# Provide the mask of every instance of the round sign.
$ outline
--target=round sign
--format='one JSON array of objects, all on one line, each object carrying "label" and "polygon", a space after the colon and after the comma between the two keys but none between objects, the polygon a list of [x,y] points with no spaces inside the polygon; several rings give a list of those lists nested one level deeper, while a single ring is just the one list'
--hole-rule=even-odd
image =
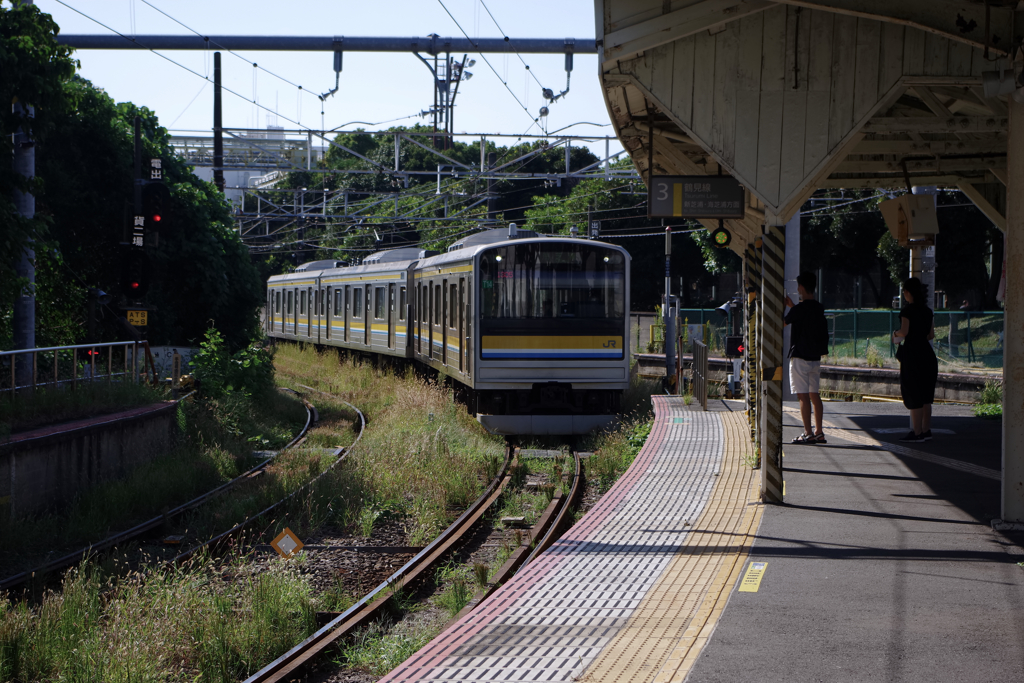
[{"label": "round sign", "polygon": [[711,234],[712,240],[717,247],[727,247],[731,241],[731,235],[728,230],[722,228],[718,228]]}]

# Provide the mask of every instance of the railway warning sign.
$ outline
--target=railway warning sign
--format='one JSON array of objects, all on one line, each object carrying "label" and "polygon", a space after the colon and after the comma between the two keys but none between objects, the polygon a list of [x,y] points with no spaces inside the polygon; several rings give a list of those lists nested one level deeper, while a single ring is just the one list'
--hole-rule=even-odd
[{"label": "railway warning sign", "polygon": [[744,218],[745,191],[737,179],[728,176],[653,176],[648,213],[650,217],[673,217],[723,219]]},{"label": "railway warning sign", "polygon": [[148,311],[144,310],[127,310],[127,319],[130,325],[144,327],[148,325]]},{"label": "railway warning sign", "polygon": [[292,531],[286,527],[270,544],[278,553],[282,558],[290,558],[305,546]]}]

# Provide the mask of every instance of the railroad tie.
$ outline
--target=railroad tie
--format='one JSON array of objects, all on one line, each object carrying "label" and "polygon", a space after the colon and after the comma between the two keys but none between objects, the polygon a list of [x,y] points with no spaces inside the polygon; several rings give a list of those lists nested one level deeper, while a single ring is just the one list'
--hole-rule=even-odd
[{"label": "railroad tie", "polygon": [[782,389],[783,337],[785,239],[784,226],[768,225],[763,239],[762,260],[762,281],[761,370],[762,396],[761,465],[761,495],[764,502],[783,503],[783,481],[781,457],[782,447]]}]

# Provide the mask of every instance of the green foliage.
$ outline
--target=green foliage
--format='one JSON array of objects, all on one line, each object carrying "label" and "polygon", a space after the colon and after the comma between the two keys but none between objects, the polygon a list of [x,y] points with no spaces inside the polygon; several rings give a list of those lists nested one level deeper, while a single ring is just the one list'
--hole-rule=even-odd
[{"label": "green foliage", "polygon": [[253,344],[231,354],[223,336],[219,330],[211,327],[200,345],[200,351],[192,358],[193,372],[201,393],[207,398],[219,398],[236,390],[250,396],[261,396],[271,391],[274,386],[273,354],[270,349]]},{"label": "green foliage", "polygon": [[[33,130],[36,137],[36,180],[32,185],[38,219],[30,224],[13,216],[9,190],[0,194],[0,270],[0,349],[10,346],[12,303],[17,284],[10,270],[26,239],[36,239],[37,269],[37,341],[45,345],[80,341],[85,328],[85,290],[95,286],[117,297],[120,277],[120,246],[133,199],[133,122],[136,115],[141,117],[144,157],[160,158],[172,197],[167,228],[161,231],[159,247],[149,250],[151,286],[146,303],[156,309],[150,316],[148,338],[151,344],[193,344],[203,337],[207,320],[215,320],[232,351],[244,347],[258,326],[257,310],[263,301],[263,281],[233,227],[228,204],[212,184],[197,179],[188,164],[173,153],[168,131],[160,126],[154,113],[127,103],[116,103],[105,93],[74,73],[76,63],[69,58],[69,49],[55,44],[56,24],[32,5],[13,9],[0,8],[0,73],[18,75],[0,80],[0,90],[8,102],[17,95],[38,105]],[[115,303],[99,309],[99,341],[123,339],[122,312]],[[20,121],[8,111],[0,117],[0,146],[9,159],[11,134]],[[7,165],[0,169],[0,187],[11,188],[18,183]],[[82,171],[102,167],[102,174]]]},{"label": "green foliage", "polygon": [[988,380],[980,394],[979,401],[982,404],[1001,404],[1003,397],[1002,383],[998,381]]},{"label": "green foliage", "polygon": [[972,408],[974,415],[980,418],[989,419],[1001,419],[1003,414],[1002,403],[982,403],[980,404],[975,404]]},{"label": "green foliage", "polygon": [[[50,16],[34,5],[17,3],[12,7],[0,6],[0,84],[0,139],[0,204],[0,291],[0,302],[12,299],[25,283],[16,277],[15,265],[28,241],[45,239],[49,217],[38,210],[35,218],[27,219],[17,214],[12,194],[13,189],[38,195],[45,186],[42,178],[27,179],[14,171],[10,161],[14,152],[14,132],[23,127],[38,145],[45,145],[68,112],[75,108],[74,96],[63,88],[63,83],[74,74],[77,62],[71,58],[72,49],[57,43],[56,38],[59,28]],[[15,101],[35,109],[30,118],[25,110],[11,106]],[[44,252],[45,245],[39,245]]]}]

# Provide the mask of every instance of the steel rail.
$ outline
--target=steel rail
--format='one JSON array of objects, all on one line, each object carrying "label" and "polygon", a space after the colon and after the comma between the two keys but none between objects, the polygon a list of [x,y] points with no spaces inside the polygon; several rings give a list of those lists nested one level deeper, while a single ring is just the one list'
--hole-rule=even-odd
[{"label": "steel rail", "polygon": [[228,539],[238,534],[251,524],[290,500],[305,490],[312,487],[315,483],[332,471],[358,443],[361,439],[365,429],[366,421],[365,417],[357,407],[345,401],[340,401],[354,410],[359,417],[360,421],[359,433],[353,443],[347,447],[338,447],[333,454],[337,458],[329,467],[305,484],[283,498],[237,524],[230,529],[180,554],[168,562],[170,566],[175,566],[189,559],[202,550],[209,548],[215,548]]},{"label": "steel rail", "polygon": [[500,495],[508,478],[506,474],[512,457],[513,448],[507,446],[504,462],[496,477],[480,497],[444,531],[427,546],[376,588],[371,591],[350,608],[319,629],[313,634],[244,681],[244,683],[274,683],[285,680],[334,643],[357,628],[369,622],[391,597],[394,591],[417,578],[451,550]]},{"label": "steel rail", "polygon": [[583,489],[583,464],[578,452],[574,450],[573,455],[575,465],[572,484],[565,502],[560,508],[554,520],[541,540],[537,542],[533,550],[522,565],[524,567],[537,558],[541,553],[552,545],[560,536],[568,518],[567,512],[576,505]]},{"label": "steel rail", "polygon": [[498,569],[486,589],[478,592],[463,609],[450,620],[442,630],[446,629],[468,614],[482,603],[496,590],[528,563],[534,560],[539,553],[548,547],[560,534],[558,530],[564,525],[565,511],[574,507],[582,490],[581,465],[578,453],[574,451],[575,470],[573,483],[567,496],[562,496],[560,490],[545,509],[541,516],[531,529],[531,540],[540,538],[531,553],[531,545],[522,545],[515,550]]},{"label": "steel rail", "polygon": [[527,38],[482,38],[471,40],[464,38],[431,36],[395,37],[218,35],[204,36],[193,35],[151,34],[128,36],[104,34],[61,34],[56,37],[58,43],[80,49],[200,50],[221,49],[235,51],[383,52],[423,52],[435,55],[446,52],[489,53],[511,54],[510,44],[514,43],[516,52],[535,54],[563,54],[569,51],[578,54],[598,54],[597,41],[590,40]]},{"label": "steel rail", "polygon": [[[229,481],[203,494],[164,513],[80,550],[70,553],[39,567],[6,578],[0,582],[0,590],[9,590],[28,581],[38,575],[42,575],[74,564],[95,553],[101,552],[138,537],[146,532],[158,527],[233,487],[242,481],[251,478],[255,473],[264,469],[274,458],[268,458]],[[304,440],[311,425],[317,421],[315,407],[304,401],[307,412],[307,419],[301,431],[287,444],[281,450],[288,450]],[[173,403],[177,405],[194,394],[194,390]]]}]

